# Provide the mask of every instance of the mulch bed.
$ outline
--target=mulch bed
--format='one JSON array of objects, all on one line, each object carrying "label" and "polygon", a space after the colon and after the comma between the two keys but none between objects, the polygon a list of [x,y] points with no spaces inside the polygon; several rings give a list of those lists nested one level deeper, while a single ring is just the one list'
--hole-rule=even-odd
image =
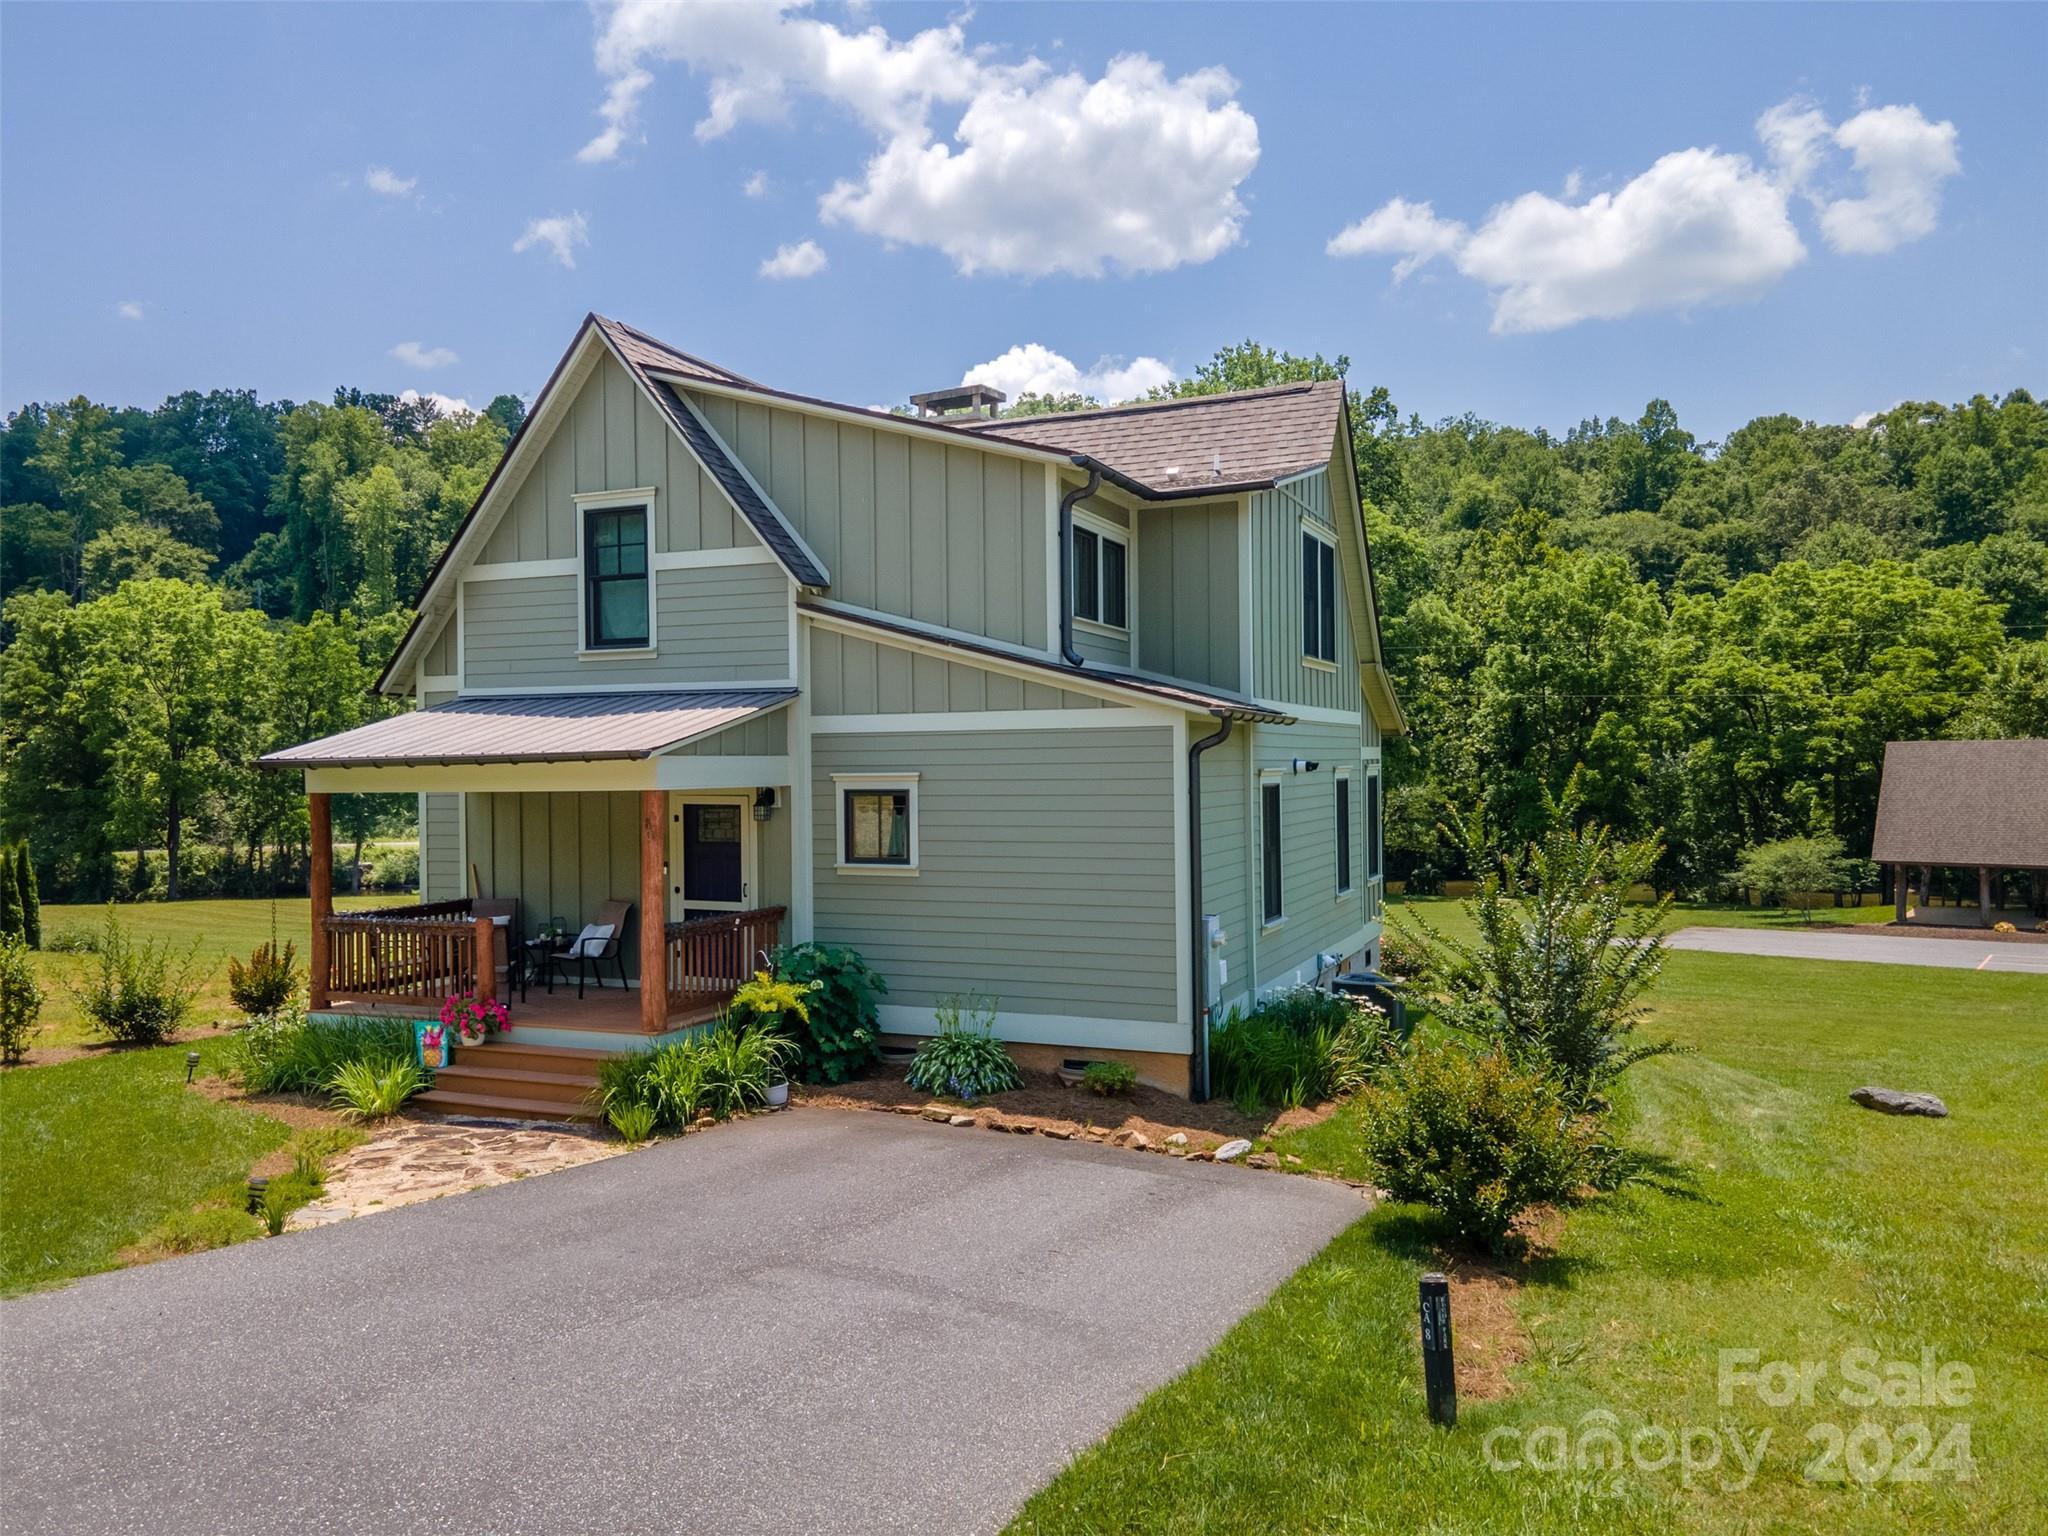
[{"label": "mulch bed", "polygon": [[1178,1132],[1186,1137],[1189,1151],[1209,1151],[1235,1138],[1256,1139],[1266,1131],[1266,1121],[1244,1115],[1222,1100],[1200,1105],[1140,1083],[1126,1096],[1109,1097],[1063,1083],[1054,1072],[1023,1070],[1024,1087],[967,1104],[948,1098],[936,1098],[910,1086],[897,1075],[879,1072],[841,1085],[796,1085],[792,1097],[802,1104],[920,1114],[929,1108],[972,1117],[981,1128],[1065,1135],[1072,1138],[1128,1141],[1137,1134],[1156,1147]]},{"label": "mulch bed", "polygon": [[[1814,923],[1811,927],[1828,931],[1893,937],[1932,938],[2010,943],[2048,944],[2048,934],[2021,930],[2005,934],[1980,927],[1941,925],[1915,922],[1904,924],[1892,922],[1881,924],[1854,924]],[[2007,918],[2017,924],[2021,919]]]},{"label": "mulch bed", "polygon": [[[51,1065],[83,1058],[109,1055],[131,1050],[155,1049],[159,1047],[95,1041],[63,1045],[32,1047],[26,1052],[22,1061],[13,1065],[18,1068]],[[231,1021],[211,1025],[187,1026],[179,1030],[176,1036],[162,1044],[183,1045],[196,1040],[230,1033],[237,1025]],[[40,1029],[51,1029],[55,1026],[45,1025]]]}]

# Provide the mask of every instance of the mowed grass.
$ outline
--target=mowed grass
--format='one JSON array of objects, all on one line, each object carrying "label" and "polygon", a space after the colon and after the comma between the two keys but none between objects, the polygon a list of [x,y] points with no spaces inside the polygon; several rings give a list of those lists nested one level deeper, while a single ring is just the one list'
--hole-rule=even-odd
[{"label": "mowed grass", "polygon": [[[1691,926],[1772,929],[1798,929],[1809,925],[1798,910],[1690,902],[1673,904],[1668,915],[1667,932]],[[1470,939],[1475,931],[1460,899],[1449,897],[1392,897],[1387,898],[1387,930],[1397,936],[1405,922],[1410,926],[1418,915],[1450,937]],[[1888,903],[1858,907],[1815,906],[1811,924],[1881,924],[1891,920],[1895,908]]]},{"label": "mowed grass", "polygon": [[[208,1026],[235,1012],[227,991],[226,960],[232,955],[244,958],[272,936],[274,916],[277,939],[295,943],[300,965],[304,966],[311,920],[310,900],[301,898],[231,899],[123,904],[113,908],[120,923],[134,939],[164,939],[180,957],[195,946],[207,978],[194,1006],[192,1024]],[[94,1038],[80,1016],[68,986],[97,958],[87,954],[59,954],[46,951],[31,958],[46,997],[34,1046],[69,1046],[89,1043]],[[107,906],[55,904],[41,908],[45,943],[54,935],[66,931],[100,932],[107,918]],[[337,910],[405,904],[414,898],[404,893],[335,897]]]},{"label": "mowed grass", "polygon": [[[2038,1531],[2048,1489],[2048,986],[2038,977],[1685,953],[1670,956],[1651,1027],[1696,1049],[1636,1068],[1624,1105],[1632,1141],[1668,1161],[1661,1188],[1635,1187],[1572,1212],[1551,1256],[1524,1267],[1511,1306],[1527,1345],[1505,1399],[1464,1403],[1455,1431],[1426,1424],[1417,1344],[1416,1277],[1441,1260],[1419,1211],[1388,1206],[1357,1223],[1229,1334],[1201,1364],[1151,1397],[1024,1508],[1015,1531],[1777,1532]],[[1965,1405],[1855,1407],[1841,1402],[1841,1355],[1854,1347],[1917,1364],[1924,1348],[1971,1367],[1976,1387]],[[1761,1361],[1825,1362],[1812,1403],[1770,1407],[1745,1390],[1721,1400],[1720,1351],[1756,1350]],[[1894,1481],[1887,1473],[1924,1423],[1935,1441],[1967,1422],[1973,1476]],[[1360,1176],[1355,1120],[1347,1111],[1278,1145],[1317,1164]],[[1866,1082],[1938,1092],[1953,1110],[1949,1120],[1889,1118],[1853,1106],[1847,1092]],[[1831,1424],[1860,1436],[1868,1483],[1808,1480]],[[1605,1414],[1624,1442],[1645,1431],[1643,1460],[1606,1473],[1576,1457]],[[1693,1434],[1697,1464],[1714,1436],[1717,1466],[1660,1466],[1656,1429]],[[1745,1485],[1724,1431],[1735,1429],[1750,1455],[1768,1429],[1758,1473]],[[1569,1453],[1562,1471],[1516,1467],[1556,1446]]]},{"label": "mowed grass", "polygon": [[[0,1074],[0,1294],[14,1294],[117,1266],[120,1251],[165,1218],[187,1210],[216,1187],[243,1178],[254,1161],[288,1139],[288,1127],[274,1119],[213,1101],[185,1086],[185,1046],[118,1052]],[[201,1077],[213,1072],[225,1043],[216,1037],[199,1043]]]}]

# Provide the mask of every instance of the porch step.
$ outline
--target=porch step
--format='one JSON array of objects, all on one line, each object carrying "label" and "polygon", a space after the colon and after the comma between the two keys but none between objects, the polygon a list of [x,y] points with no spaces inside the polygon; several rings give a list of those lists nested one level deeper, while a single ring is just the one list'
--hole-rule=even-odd
[{"label": "porch step", "polygon": [[596,1118],[586,1105],[476,1091],[455,1091],[437,1087],[415,1097],[411,1103],[438,1113],[525,1120],[586,1121]]},{"label": "porch step", "polygon": [[502,1094],[578,1105],[585,1100],[597,1084],[596,1072],[568,1073],[524,1070],[522,1066],[502,1066],[494,1061],[487,1064],[458,1062],[435,1073],[435,1088],[460,1093]]}]

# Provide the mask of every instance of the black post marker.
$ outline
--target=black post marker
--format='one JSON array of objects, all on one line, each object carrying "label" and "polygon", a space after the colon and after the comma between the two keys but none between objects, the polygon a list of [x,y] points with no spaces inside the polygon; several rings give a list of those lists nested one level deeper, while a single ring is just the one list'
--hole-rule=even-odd
[{"label": "black post marker", "polygon": [[1437,1424],[1454,1427],[1456,1420],[1456,1392],[1448,1282],[1442,1273],[1431,1272],[1422,1277],[1420,1283],[1421,1334],[1427,1404],[1430,1419]]}]

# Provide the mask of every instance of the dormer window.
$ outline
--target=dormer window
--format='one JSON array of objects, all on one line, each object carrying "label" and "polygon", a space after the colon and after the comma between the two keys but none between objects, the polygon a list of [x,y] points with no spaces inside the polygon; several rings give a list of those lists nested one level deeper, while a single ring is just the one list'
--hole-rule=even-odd
[{"label": "dormer window", "polygon": [[646,649],[651,644],[647,508],[643,506],[585,508],[583,557],[585,646],[588,650]]},{"label": "dormer window", "polygon": [[1084,525],[1077,519],[1073,534],[1074,571],[1073,576],[1074,612],[1076,619],[1119,630],[1129,629],[1128,589],[1128,541],[1124,536],[1099,525]]}]

